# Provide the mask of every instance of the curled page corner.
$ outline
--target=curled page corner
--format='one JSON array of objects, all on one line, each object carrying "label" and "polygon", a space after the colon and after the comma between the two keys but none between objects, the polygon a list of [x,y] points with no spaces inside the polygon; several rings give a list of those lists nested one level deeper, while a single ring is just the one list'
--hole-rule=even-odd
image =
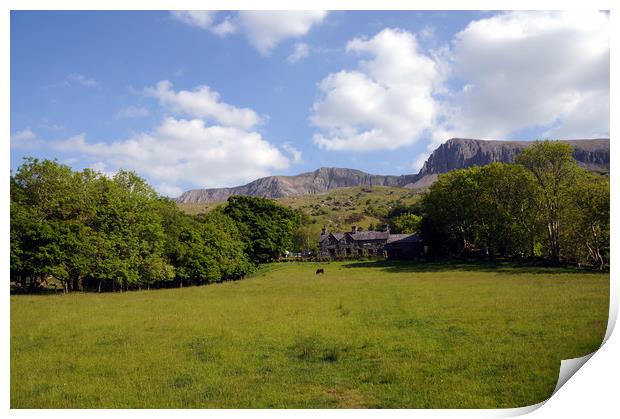
[{"label": "curled page corner", "polygon": [[561,360],[560,369],[556,386],[549,398],[541,402],[532,405],[516,408],[501,409],[494,417],[512,417],[524,415],[532,412],[543,406],[560,389],[579,369],[585,365],[590,358],[595,355],[598,351],[606,342],[609,338],[615,326],[617,315],[617,305],[610,313],[607,330],[600,347],[591,353],[584,356],[570,359]]},{"label": "curled page corner", "polygon": [[523,407],[503,409],[498,411],[494,417],[512,417],[521,416],[532,412],[543,406],[550,399],[597,351],[595,351],[585,356],[566,360],[561,360],[560,370],[556,386],[550,397],[538,403]]},{"label": "curled page corner", "polygon": [[543,406],[582,366],[600,350],[610,337],[616,325],[619,309],[619,300],[616,289],[613,286],[610,290],[610,303],[607,327],[606,332],[600,347],[591,353],[584,356],[565,360],[561,360],[560,369],[556,386],[549,398],[538,403],[527,406],[495,410],[492,417],[512,417],[521,416],[532,412]]},{"label": "curled page corner", "polygon": [[522,416],[530,413],[536,410],[546,403],[548,399],[541,402],[531,405],[522,407],[514,408],[510,408],[498,410],[494,417],[506,418],[511,417]]},{"label": "curled page corner", "polygon": [[[615,327],[618,315],[619,304],[615,289],[612,287],[610,290],[610,303],[607,327],[605,335],[599,348],[591,353],[581,357],[563,360],[561,362],[558,380],[555,388],[550,398],[600,349],[607,341],[611,335]],[[540,404],[540,405],[544,404],[546,401]]]},{"label": "curled page corner", "polygon": [[551,397],[575,374],[575,373],[597,352],[595,351],[591,353],[582,357],[574,358],[561,361],[561,364],[557,383]]}]

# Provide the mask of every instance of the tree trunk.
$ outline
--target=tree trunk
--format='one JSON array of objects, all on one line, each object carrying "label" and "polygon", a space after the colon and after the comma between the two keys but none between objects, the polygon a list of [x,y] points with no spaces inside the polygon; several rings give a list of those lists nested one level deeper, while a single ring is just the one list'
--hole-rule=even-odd
[{"label": "tree trunk", "polygon": [[31,278],[29,286],[29,293],[33,293],[35,289],[35,286],[37,279],[36,280],[37,276],[35,275],[34,274]]},{"label": "tree trunk", "polygon": [[600,251],[600,247],[598,243],[598,236],[595,227],[592,223],[590,226],[593,240],[593,245],[591,249],[592,256],[595,262],[598,266],[601,271],[604,267],[604,260],[602,256]]},{"label": "tree trunk", "polygon": [[559,263],[559,223],[555,220],[550,220],[547,225],[548,229],[548,234],[550,245],[551,255],[551,259],[552,263],[557,264]]}]

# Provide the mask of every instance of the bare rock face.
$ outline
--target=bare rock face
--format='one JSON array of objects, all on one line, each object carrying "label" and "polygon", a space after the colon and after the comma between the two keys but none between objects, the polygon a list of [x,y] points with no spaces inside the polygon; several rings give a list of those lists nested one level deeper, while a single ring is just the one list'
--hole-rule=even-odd
[{"label": "bare rock face", "polygon": [[[529,141],[501,141],[454,138],[442,144],[431,154],[419,173],[420,177],[432,174],[445,173],[452,170],[476,166],[481,166],[495,162],[514,163],[518,154],[524,148],[533,143]],[[596,139],[592,140],[573,140],[565,141],[573,146],[574,150],[573,154],[579,165],[590,170],[602,172],[609,172],[610,152],[609,139]]]},{"label": "bare rock face", "polygon": [[178,198],[176,202],[187,203],[210,202],[225,201],[229,196],[238,195],[246,195],[270,198],[276,198],[320,193],[339,188],[361,186],[403,186],[408,183],[415,181],[416,175],[391,176],[373,175],[358,170],[341,168],[329,168],[323,167],[311,172],[303,173],[296,176],[272,176],[258,179],[245,185],[231,188],[198,189],[185,192]]},{"label": "bare rock face", "polygon": [[[386,176],[369,174],[358,170],[342,168],[320,168],[312,172],[303,173],[295,176],[272,176],[258,179],[245,185],[229,188],[197,189],[184,192],[176,201],[182,203],[198,203],[221,202],[234,195],[245,195],[272,198],[316,194],[338,188],[362,186],[377,186],[406,187],[414,189],[427,189],[436,179],[439,174],[476,165],[480,166],[496,162],[513,163],[521,150],[532,143],[528,141],[505,141],[453,138],[439,146],[429,157],[417,175]],[[567,140],[574,148],[573,155],[580,166],[592,171],[609,172],[610,160],[610,139]]]}]

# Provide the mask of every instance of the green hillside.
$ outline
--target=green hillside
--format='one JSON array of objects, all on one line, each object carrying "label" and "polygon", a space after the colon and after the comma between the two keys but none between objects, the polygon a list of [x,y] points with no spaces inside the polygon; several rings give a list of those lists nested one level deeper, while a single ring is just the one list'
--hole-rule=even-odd
[{"label": "green hillside", "polygon": [[[413,204],[419,199],[421,192],[405,188],[372,186],[374,187],[358,187],[337,189],[323,194],[281,198],[277,200],[282,204],[293,209],[299,209],[308,216],[310,231],[318,237],[324,223],[328,226],[328,230],[336,231],[340,230],[347,231],[354,225],[366,230],[373,224],[377,226],[385,222],[385,218],[390,210],[399,206]],[[189,214],[198,214],[208,212],[222,203],[178,203],[179,208]]]}]

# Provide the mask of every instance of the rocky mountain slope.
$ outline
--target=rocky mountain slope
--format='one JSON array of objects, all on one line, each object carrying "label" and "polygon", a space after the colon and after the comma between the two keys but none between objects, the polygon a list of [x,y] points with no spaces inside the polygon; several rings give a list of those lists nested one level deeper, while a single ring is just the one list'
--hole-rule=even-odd
[{"label": "rocky mountain slope", "polygon": [[[514,163],[520,150],[530,145],[531,141],[508,141],[453,138],[440,145],[429,157],[418,174],[415,182],[407,187],[420,188],[428,187],[436,179],[438,174],[445,173],[452,170],[470,167],[475,165],[480,166],[495,162]],[[573,155],[579,165],[589,170],[600,172],[608,172],[610,161],[610,139],[592,139],[590,140],[569,140],[565,141],[573,146],[574,150]]]},{"label": "rocky mountain slope", "polygon": [[[513,163],[521,150],[532,143],[527,141],[499,141],[455,138],[447,141],[439,146],[429,157],[419,172],[420,176],[443,173],[456,169],[469,167],[476,165],[480,166],[495,162]],[[609,139],[597,139],[593,140],[577,140],[565,141],[574,147],[574,158],[583,166],[592,170],[604,171],[609,169]]]},{"label": "rocky mountain slope", "polygon": [[358,170],[342,168],[324,168],[294,176],[273,176],[262,178],[241,186],[230,188],[196,189],[185,192],[178,198],[176,202],[187,203],[194,203],[223,201],[233,195],[246,195],[270,198],[278,198],[311,194],[316,194],[339,188],[359,186],[402,186],[416,181],[416,175],[391,176],[373,175]]},{"label": "rocky mountain slope", "polygon": [[[513,163],[520,150],[532,143],[527,141],[505,141],[453,138],[440,145],[429,157],[417,175],[386,176],[369,174],[358,170],[339,168],[322,168],[295,176],[272,176],[259,179],[245,185],[229,188],[196,189],[185,192],[176,200],[181,203],[204,203],[224,201],[231,195],[245,195],[276,198],[322,193],[333,189],[358,186],[383,186],[417,188],[426,188],[432,184],[439,174],[452,170],[497,162]],[[581,166],[593,171],[608,172],[610,159],[610,139],[567,140],[574,148],[574,157]]]}]

